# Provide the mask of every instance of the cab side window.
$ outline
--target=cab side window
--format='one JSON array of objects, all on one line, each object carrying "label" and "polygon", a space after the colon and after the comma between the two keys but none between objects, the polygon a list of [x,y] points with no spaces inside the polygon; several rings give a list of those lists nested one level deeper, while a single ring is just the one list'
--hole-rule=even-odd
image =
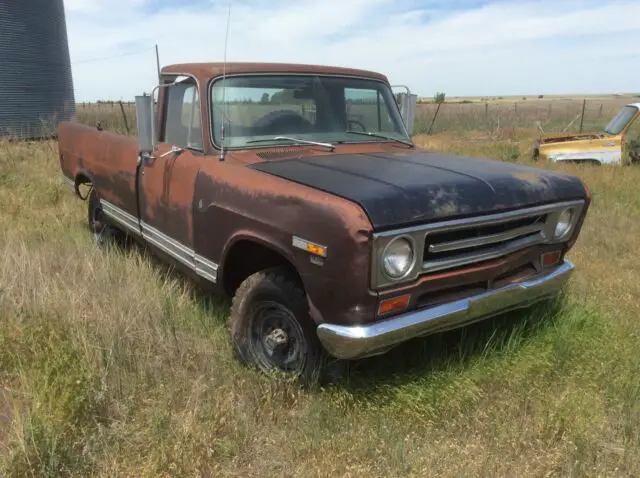
[{"label": "cab side window", "polygon": [[166,97],[167,104],[165,117],[164,138],[164,142],[183,148],[199,150],[203,150],[202,139],[202,133],[199,97],[196,82],[190,78],[167,88]]},{"label": "cab side window", "polygon": [[378,91],[373,89],[351,88],[345,88],[344,92],[347,118],[349,129],[354,129],[359,131],[390,132],[396,131],[392,121],[387,113],[388,109],[384,98]]}]

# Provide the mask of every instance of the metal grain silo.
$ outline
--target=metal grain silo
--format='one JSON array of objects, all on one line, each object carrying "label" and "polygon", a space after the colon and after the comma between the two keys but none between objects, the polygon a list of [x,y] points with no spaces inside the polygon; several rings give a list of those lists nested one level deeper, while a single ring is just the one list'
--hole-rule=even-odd
[{"label": "metal grain silo", "polygon": [[75,105],[63,0],[0,0],[0,137],[38,138],[52,136],[59,121],[70,119],[75,113]]}]

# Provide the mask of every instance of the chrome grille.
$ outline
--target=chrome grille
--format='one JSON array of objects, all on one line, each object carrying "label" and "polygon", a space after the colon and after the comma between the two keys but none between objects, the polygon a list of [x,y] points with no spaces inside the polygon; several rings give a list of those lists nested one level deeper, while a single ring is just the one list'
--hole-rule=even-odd
[{"label": "chrome grille", "polygon": [[495,258],[523,248],[543,242],[546,219],[545,213],[526,217],[481,225],[445,229],[445,230],[428,232],[425,236],[423,258],[423,271],[428,272],[451,268]]},{"label": "chrome grille", "polygon": [[[498,258],[534,245],[560,243],[565,240],[554,240],[553,235],[559,213],[568,207],[573,210],[574,225],[580,216],[584,205],[583,200],[574,200],[491,214],[449,220],[393,230],[377,232],[373,235],[374,243],[371,266],[371,288],[378,289],[389,286],[393,286],[415,280],[421,275],[439,271],[450,271],[460,267],[467,266]],[[383,254],[386,246],[392,241],[399,238],[407,238],[416,248],[416,258],[415,265],[408,274],[400,280],[394,280],[385,274],[382,264]]]}]

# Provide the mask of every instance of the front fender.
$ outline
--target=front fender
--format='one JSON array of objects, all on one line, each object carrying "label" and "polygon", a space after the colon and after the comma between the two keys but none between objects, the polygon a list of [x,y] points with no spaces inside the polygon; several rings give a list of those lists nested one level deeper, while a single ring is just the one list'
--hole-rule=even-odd
[{"label": "front fender", "polygon": [[298,269],[295,258],[290,248],[287,248],[286,239],[287,234],[269,235],[262,234],[254,230],[247,229],[243,229],[237,231],[231,235],[228,241],[224,244],[220,260],[219,271],[222,277],[224,274],[224,269],[230,252],[234,246],[241,241],[250,241],[269,249],[278,254]]},{"label": "front fender", "polygon": [[612,151],[591,151],[577,152],[553,153],[548,155],[548,160],[553,162],[572,161],[570,162],[581,161],[594,161],[603,164],[612,164],[617,165],[621,164],[622,152],[614,150]]},{"label": "front fender", "polygon": [[[293,265],[301,278],[312,309],[317,309],[316,320],[335,322],[364,322],[374,315],[377,297],[369,291],[370,243],[371,224],[361,208],[356,203],[286,180],[229,162],[208,162],[199,173],[196,181],[194,201],[194,244],[196,252],[219,265],[221,274],[223,265],[234,243],[243,238],[255,240],[278,253]],[[293,246],[293,236],[327,247],[327,256],[323,261],[313,260],[309,252]]]}]

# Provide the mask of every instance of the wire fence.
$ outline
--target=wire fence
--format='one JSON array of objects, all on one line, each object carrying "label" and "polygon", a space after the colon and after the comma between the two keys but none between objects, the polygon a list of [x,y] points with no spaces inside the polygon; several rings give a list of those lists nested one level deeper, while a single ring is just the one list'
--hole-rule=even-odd
[{"label": "wire fence", "polygon": [[137,135],[136,118],[136,110],[134,102],[113,101],[103,101],[94,103],[76,103],[76,120],[81,123],[98,127],[105,130],[121,134],[133,135]]},{"label": "wire fence", "polygon": [[[640,101],[639,97],[625,96],[609,96],[581,98],[541,97],[543,95],[524,97],[517,100],[505,99],[501,97],[483,98],[478,101],[448,101],[441,103],[429,101],[419,101],[416,113],[413,134],[434,134],[450,132],[474,131],[491,134],[526,129],[540,134],[559,133],[574,133],[584,131],[602,130],[625,103]],[[75,120],[88,125],[99,125],[102,129],[123,134],[136,134],[136,126],[135,103],[130,101],[99,101],[97,102],[76,102]],[[134,51],[121,52],[90,58],[85,58],[72,62],[74,68],[87,66],[93,68],[96,63],[117,65],[122,57],[136,55],[148,55],[152,59],[154,50],[157,54],[157,45],[149,45]],[[76,90],[76,97],[80,96],[80,91]],[[55,128],[55,121],[51,121],[52,127]]]},{"label": "wire fence", "polygon": [[515,101],[439,103],[418,103],[413,134],[433,134],[451,131],[480,131],[489,133],[507,129],[533,129],[541,134],[550,133],[572,133],[597,130],[602,130],[614,115],[626,104],[634,100],[633,98],[612,96],[598,99],[537,99]]},{"label": "wire fence", "polygon": [[[413,134],[435,134],[447,132],[476,131],[492,134],[502,131],[529,130],[540,134],[557,133],[571,133],[602,130],[621,107],[633,100],[631,97],[613,97],[590,99],[535,99],[531,100],[464,103],[460,102],[428,103],[422,102],[418,104]],[[76,103],[76,121],[93,126],[98,125],[105,130],[123,134],[136,134],[136,122],[135,103],[123,101],[102,101],[93,103]]]}]

